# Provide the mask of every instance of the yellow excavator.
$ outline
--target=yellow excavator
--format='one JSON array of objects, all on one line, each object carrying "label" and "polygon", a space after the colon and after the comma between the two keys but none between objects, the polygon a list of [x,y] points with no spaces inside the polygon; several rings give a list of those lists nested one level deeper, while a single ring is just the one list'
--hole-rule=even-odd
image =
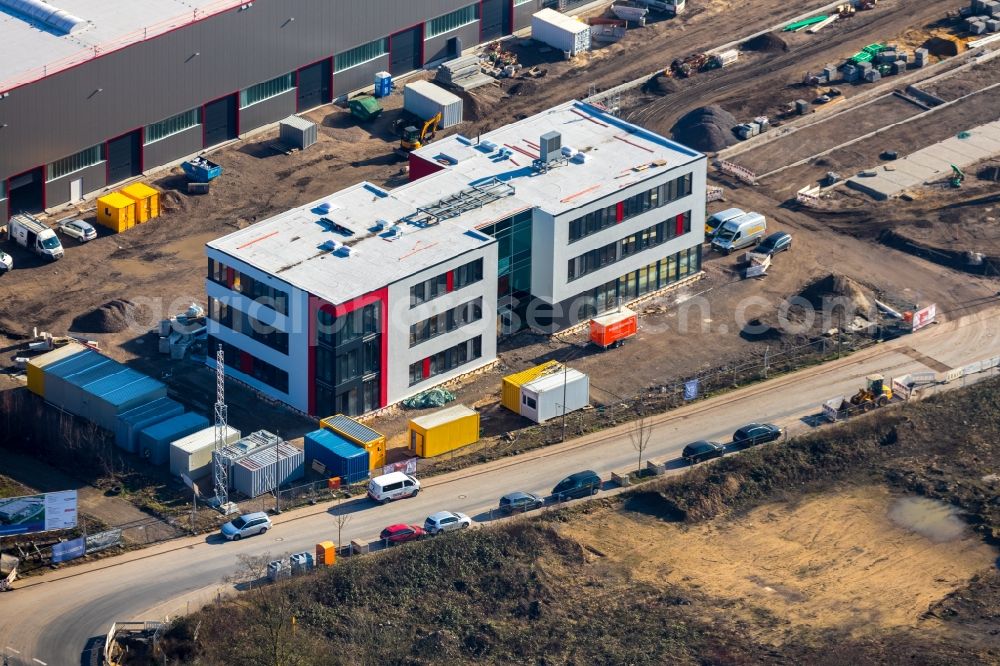
[{"label": "yellow excavator", "polygon": [[875,408],[884,406],[892,400],[893,396],[891,388],[885,384],[885,379],[883,374],[874,374],[866,377],[866,386],[859,389],[857,393],[849,399],[850,405],[854,407],[859,407],[864,411],[869,411]]},{"label": "yellow excavator", "polygon": [[439,126],[442,120],[442,114],[440,112],[426,121],[419,130],[416,126],[412,125],[405,127],[402,131],[400,142],[399,151],[405,153],[418,149],[430,142],[434,137]]}]

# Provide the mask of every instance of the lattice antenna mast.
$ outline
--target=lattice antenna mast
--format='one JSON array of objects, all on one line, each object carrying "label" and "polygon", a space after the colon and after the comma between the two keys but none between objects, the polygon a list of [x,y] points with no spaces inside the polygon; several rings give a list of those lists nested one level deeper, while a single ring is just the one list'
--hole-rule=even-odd
[{"label": "lattice antenna mast", "polygon": [[[217,399],[215,406],[215,451],[220,452],[226,445],[226,438],[228,431],[228,412],[224,394],[225,366],[223,346],[220,344],[217,351],[216,361]],[[220,509],[224,511],[228,501],[228,471],[221,455],[216,455],[213,467],[213,474],[215,499]]]}]

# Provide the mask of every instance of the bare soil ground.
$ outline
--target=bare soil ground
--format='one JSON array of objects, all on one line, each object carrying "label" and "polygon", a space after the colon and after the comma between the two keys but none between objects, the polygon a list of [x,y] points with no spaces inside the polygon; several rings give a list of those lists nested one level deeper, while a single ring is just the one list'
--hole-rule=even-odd
[{"label": "bare soil ground", "polygon": [[781,621],[758,628],[758,637],[778,645],[795,638],[800,627],[842,632],[856,639],[903,627],[934,633],[940,630],[940,621],[924,616],[929,607],[969,584],[973,577],[989,570],[998,553],[959,522],[952,538],[935,540],[891,519],[901,497],[880,486],[861,486],[796,499],[787,503],[766,504],[738,517],[691,526],[671,525],[647,516],[610,511],[597,512],[582,521],[559,527],[559,532],[603,556],[591,558],[596,567],[605,567],[629,578],[653,585],[678,585],[694,588],[719,600],[733,619],[752,625],[769,615]]},{"label": "bare soil ground", "polygon": [[956,75],[943,78],[925,85],[917,85],[918,88],[947,101],[951,101],[976,92],[990,85],[1000,82],[1000,68],[997,61],[994,59],[982,64],[976,65]]}]

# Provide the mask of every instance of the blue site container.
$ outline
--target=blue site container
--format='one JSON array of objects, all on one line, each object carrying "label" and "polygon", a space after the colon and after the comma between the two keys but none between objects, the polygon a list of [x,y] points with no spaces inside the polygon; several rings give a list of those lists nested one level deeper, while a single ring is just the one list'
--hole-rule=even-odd
[{"label": "blue site container", "polygon": [[304,451],[307,461],[317,460],[325,466],[329,477],[340,477],[344,483],[355,483],[369,477],[369,452],[361,447],[333,432],[325,429],[321,429],[306,434],[304,438]]},{"label": "blue site container", "polygon": [[386,97],[390,95],[392,90],[392,75],[388,72],[382,71],[375,74],[374,85],[374,96],[377,98]]},{"label": "blue site container", "polygon": [[166,385],[130,368],[119,366],[121,370],[92,381],[83,386],[82,410],[78,413],[107,430],[113,431],[119,414],[132,408],[166,396]]},{"label": "blue site container", "polygon": [[104,373],[111,372],[115,365],[111,360],[92,350],[53,364],[45,368],[46,400],[51,403],[72,413],[76,414],[81,396],[79,386],[71,382],[70,378],[98,368],[105,368]]},{"label": "blue site container", "polygon": [[114,429],[117,446],[131,453],[136,453],[139,432],[143,429],[184,413],[184,409],[181,404],[169,398],[160,398],[130,409],[119,414]]},{"label": "blue site container", "polygon": [[219,176],[223,170],[221,166],[202,157],[196,157],[181,164],[182,169],[190,181],[197,183],[207,183]]},{"label": "blue site container", "polygon": [[189,412],[146,427],[139,432],[137,453],[143,458],[156,465],[166,464],[169,460],[169,449],[171,444],[177,440],[208,427],[209,423],[205,417],[195,413]]}]

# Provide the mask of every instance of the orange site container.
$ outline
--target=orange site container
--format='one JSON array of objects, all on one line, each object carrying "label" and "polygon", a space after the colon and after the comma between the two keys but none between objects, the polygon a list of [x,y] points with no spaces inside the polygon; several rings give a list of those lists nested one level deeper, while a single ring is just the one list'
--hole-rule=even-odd
[{"label": "orange site container", "polygon": [[332,541],[324,541],[316,544],[315,560],[316,566],[326,566],[333,565],[336,560],[336,547]]},{"label": "orange site container", "polygon": [[590,323],[590,341],[605,349],[622,341],[636,334],[637,330],[637,314],[627,308],[622,308],[617,311],[592,319]]}]

